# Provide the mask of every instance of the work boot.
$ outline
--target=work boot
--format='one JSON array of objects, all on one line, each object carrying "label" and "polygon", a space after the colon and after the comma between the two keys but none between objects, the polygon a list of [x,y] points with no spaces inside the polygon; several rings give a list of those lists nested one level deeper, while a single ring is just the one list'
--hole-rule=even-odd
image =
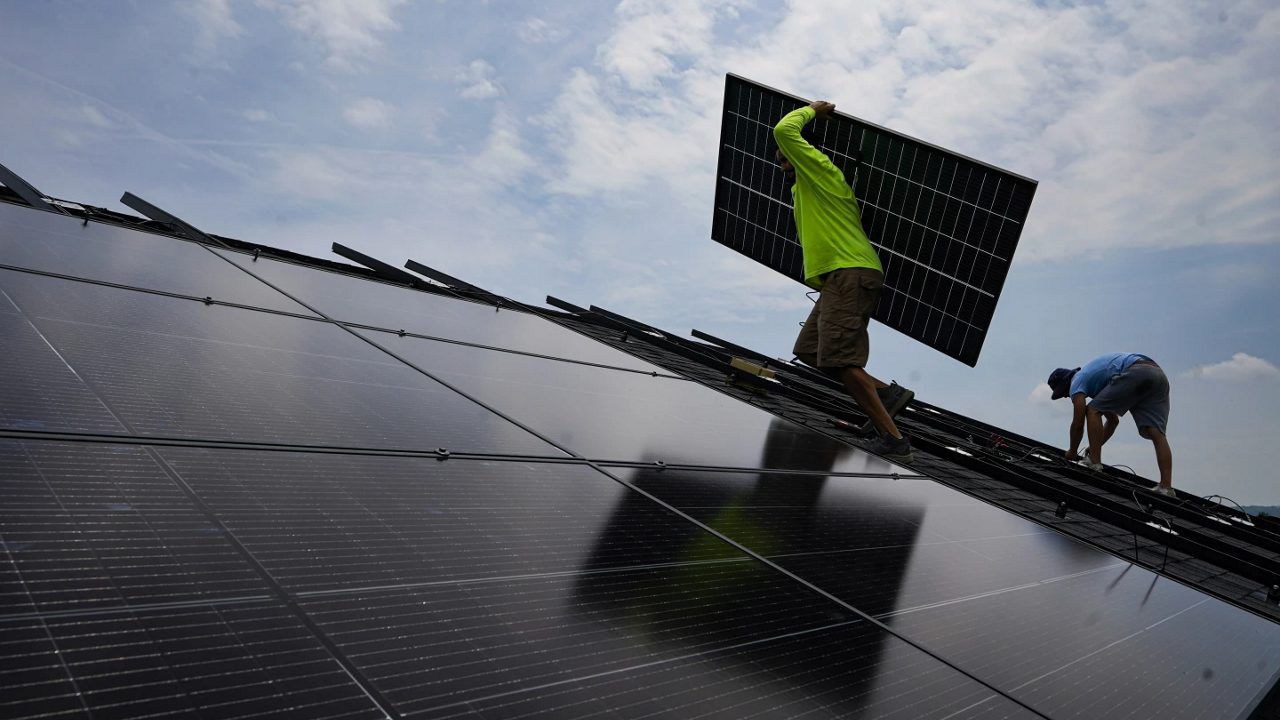
[{"label": "work boot", "polygon": [[901,463],[910,463],[914,459],[909,439],[905,436],[897,438],[887,434],[881,434],[871,445],[868,449],[871,452],[891,461]]}]

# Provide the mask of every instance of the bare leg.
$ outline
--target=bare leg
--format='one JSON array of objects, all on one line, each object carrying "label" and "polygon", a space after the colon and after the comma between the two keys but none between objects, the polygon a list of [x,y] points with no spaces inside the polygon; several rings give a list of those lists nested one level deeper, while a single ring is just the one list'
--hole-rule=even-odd
[{"label": "bare leg", "polygon": [[841,382],[847,391],[868,415],[877,429],[896,438],[903,437],[891,418],[875,390],[888,385],[870,375],[862,368],[823,368],[816,366],[816,355],[806,353],[795,356],[802,362]]},{"label": "bare leg", "polygon": [[[797,359],[804,363],[837,380],[843,381],[841,374],[842,369],[836,368],[821,368],[817,366],[815,354],[796,354]],[[883,388],[890,387],[890,385],[867,373],[863,371],[872,382],[876,388]]]},{"label": "bare leg", "polygon": [[1139,430],[1141,435],[1153,441],[1160,477],[1159,486],[1167,488],[1172,487],[1172,457],[1171,448],[1164,433],[1153,427],[1144,427]]},{"label": "bare leg", "polygon": [[1095,464],[1101,464],[1101,448],[1106,439],[1103,424],[1102,413],[1090,407],[1086,407],[1086,423],[1089,446],[1087,451],[1090,461]]},{"label": "bare leg", "polygon": [[1113,413],[1103,413],[1104,427],[1104,432],[1101,444],[1105,444],[1113,435],[1119,424],[1120,417]]},{"label": "bare leg", "polygon": [[895,438],[903,437],[876,392],[876,380],[869,375],[863,368],[849,367],[841,370],[839,378],[849,392],[868,415],[878,430]]}]

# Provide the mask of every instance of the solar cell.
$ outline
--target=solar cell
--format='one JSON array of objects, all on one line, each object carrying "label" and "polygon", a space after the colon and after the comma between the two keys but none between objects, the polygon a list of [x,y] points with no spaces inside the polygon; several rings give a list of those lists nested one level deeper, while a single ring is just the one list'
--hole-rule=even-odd
[{"label": "solar cell", "polygon": [[[0,427],[18,430],[72,431],[112,433],[122,432],[123,428],[80,377],[64,363],[36,329],[15,309],[13,313],[0,313],[0,371],[6,380],[0,383]],[[0,304],[11,306],[0,288]]]},{"label": "solar cell", "polygon": [[[873,318],[969,365],[976,364],[1035,191],[1036,182],[845,114],[833,114],[830,120],[815,120],[810,126],[812,142],[841,168],[858,198],[863,225],[884,266],[885,286]],[[726,79],[712,239],[803,283],[802,254],[792,218],[790,188],[774,157],[773,127],[786,113],[808,102],[731,74]]]},{"label": "solar cell", "polygon": [[287,717],[373,719],[385,717],[306,628],[279,602],[264,601],[249,604],[109,612],[83,616],[17,621],[0,618],[0,657],[22,660],[0,665],[0,715],[11,720],[57,717],[128,718],[187,716],[215,719]]},{"label": "solar cell", "polygon": [[214,305],[20,272],[0,271],[0,289],[13,298],[68,364],[134,434],[301,444],[416,449],[450,448],[516,454],[562,454],[524,430],[330,324],[257,311]]},{"label": "solar cell", "polygon": [[141,447],[0,440],[0,535],[21,584],[22,593],[12,592],[17,586],[6,586],[5,602],[26,605],[11,610],[50,612],[123,605],[168,603],[265,595],[269,588],[220,531]]}]

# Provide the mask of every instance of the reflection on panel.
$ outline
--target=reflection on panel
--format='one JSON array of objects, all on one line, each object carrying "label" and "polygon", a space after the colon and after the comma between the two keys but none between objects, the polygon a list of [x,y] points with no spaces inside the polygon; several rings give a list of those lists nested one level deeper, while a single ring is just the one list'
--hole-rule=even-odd
[{"label": "reflection on panel", "polygon": [[[44,340],[36,329],[21,314],[0,314],[0,393],[0,427],[17,430],[70,431],[118,433],[124,429],[85,384]],[[0,301],[6,301],[6,297],[0,294]],[[4,280],[0,276],[0,289]]]},{"label": "reflection on panel", "polygon": [[880,717],[910,705],[920,709],[909,717],[938,716],[985,700],[991,694],[912,649],[897,647],[886,634],[848,616],[830,603],[751,562],[590,573],[570,578],[549,577],[304,599],[302,606],[402,713],[444,717],[469,705],[488,717],[513,717],[525,712],[557,717],[615,716],[636,717],[656,711],[684,718],[709,712],[724,717],[745,716],[774,702],[801,711]]},{"label": "reflection on panel", "polygon": [[532,691],[514,691],[473,703],[489,719],[534,717],[583,718],[723,717],[832,718],[1000,718],[1016,720],[1038,717],[897,640],[879,636],[874,628],[859,624],[817,633],[774,639],[755,646],[736,648],[594,676]]},{"label": "reflection on panel", "polygon": [[681,470],[617,469],[620,476],[873,616],[878,616],[1115,565],[1116,559],[927,479],[885,479],[806,475],[723,473]]},{"label": "reflection on panel", "polygon": [[[166,448],[161,453],[283,587],[298,592],[580,571],[588,563],[593,570],[664,563],[690,563],[744,558],[734,549],[593,469],[551,464],[418,459]],[[630,502],[635,508],[626,525],[607,535],[603,523],[614,507]]]},{"label": "reflection on panel", "polygon": [[661,461],[668,463],[859,472],[911,472],[693,382],[575,365],[413,338],[379,336],[380,343],[503,413],[523,423],[572,452],[598,459]]},{"label": "reflection on panel", "polygon": [[385,717],[295,616],[278,603],[258,603],[110,613],[87,616],[0,623],[0,713],[8,720],[60,717],[127,718],[186,716],[225,719],[241,717],[340,717],[358,720]]},{"label": "reflection on panel", "polygon": [[331,324],[20,273],[0,271],[0,285],[96,394],[137,434],[283,443],[483,451],[503,453],[558,454],[549,445]]},{"label": "reflection on panel", "polygon": [[[520,351],[651,372],[666,372],[660,368],[538,317],[512,310],[495,310],[493,306],[449,298],[341,274],[262,258],[250,267],[255,273],[337,320]],[[246,255],[228,252],[224,254],[242,264],[249,262]]]},{"label": "reflection on panel", "polygon": [[220,531],[140,447],[0,440],[0,534],[19,583],[5,586],[0,598],[0,614],[253,596],[268,593],[267,585]]},{"label": "reflection on panel", "polygon": [[[1214,713],[1220,707],[1241,709],[1280,669],[1280,627],[925,479],[903,480],[635,469],[613,472],[868,614],[880,617],[898,631],[1053,717],[1104,717],[1118,700],[1102,701],[1094,675],[1107,673],[1119,692],[1141,675],[1143,687],[1124,699],[1134,717],[1233,717],[1233,712]],[[1170,691],[1195,676],[1199,681],[1169,697]],[[627,517],[614,515],[623,527]]]},{"label": "reflection on panel", "polygon": [[211,253],[196,243],[94,222],[84,225],[75,218],[0,203],[0,263],[20,267],[163,291],[309,315],[306,309]]},{"label": "reflection on panel", "polygon": [[941,608],[924,610],[894,618],[891,625],[908,636],[922,638],[946,658],[985,673],[1004,688],[1055,717],[1235,717],[1275,679],[1280,667],[1280,626],[1137,567],[1126,566]]}]

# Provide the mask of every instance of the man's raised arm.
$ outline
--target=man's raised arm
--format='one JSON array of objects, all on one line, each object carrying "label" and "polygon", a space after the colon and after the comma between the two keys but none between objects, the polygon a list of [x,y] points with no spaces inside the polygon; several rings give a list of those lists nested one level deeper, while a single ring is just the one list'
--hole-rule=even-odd
[{"label": "man's raised arm", "polygon": [[815,101],[808,106],[799,108],[785,115],[774,128],[773,134],[780,150],[795,168],[798,180],[807,180],[841,194],[848,190],[843,174],[824,153],[812,146],[801,134],[802,129],[816,117],[827,118],[836,106],[826,101]]}]

